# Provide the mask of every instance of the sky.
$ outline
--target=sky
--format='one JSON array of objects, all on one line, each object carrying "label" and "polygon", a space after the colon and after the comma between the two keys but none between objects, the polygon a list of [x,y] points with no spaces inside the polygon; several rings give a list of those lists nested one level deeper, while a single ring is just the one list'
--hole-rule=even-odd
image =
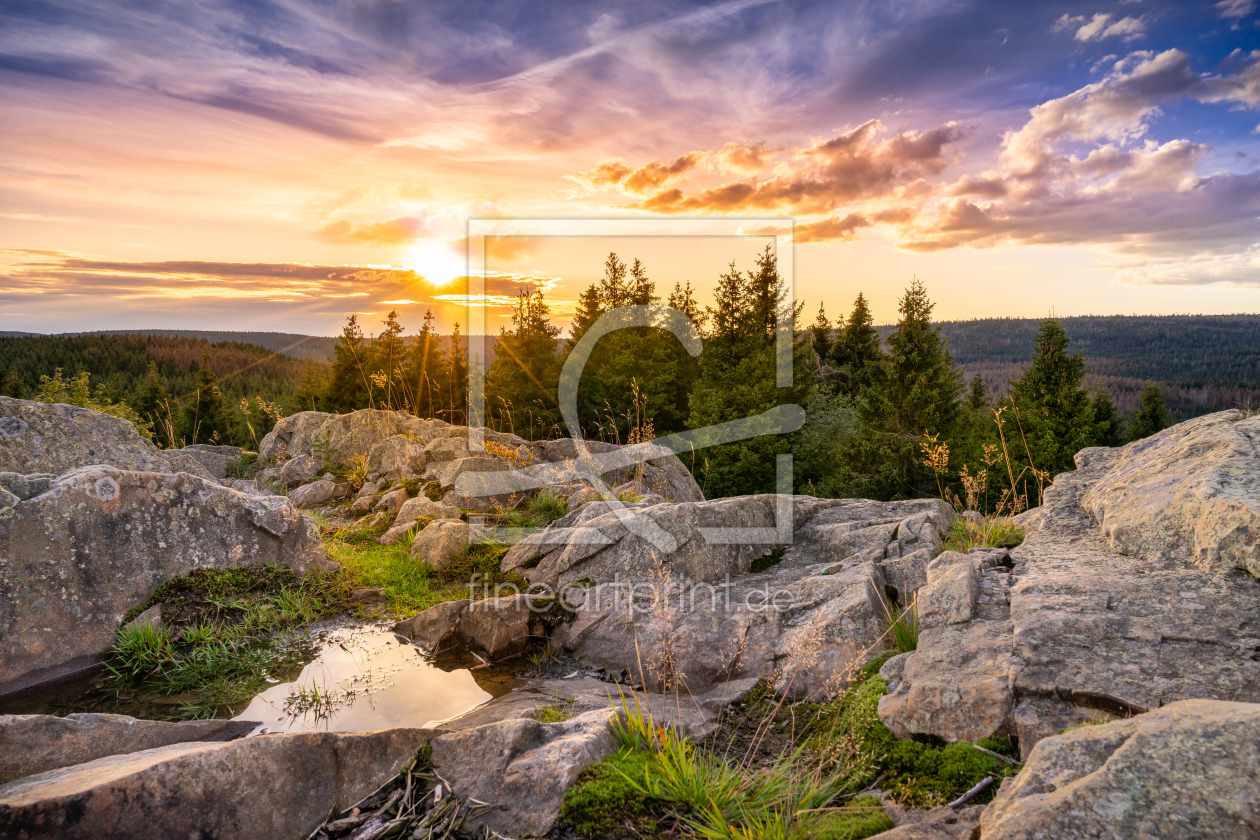
[{"label": "sky", "polygon": [[467,319],[465,235],[468,219],[745,219],[736,237],[624,236],[507,237],[487,245],[486,324],[495,332],[518,290],[542,289],[562,325],[582,289],[600,276],[608,252],[642,260],[661,294],[688,281],[704,296],[732,260],[745,270],[773,232],[793,231],[794,290],[811,322],[820,303],[834,319],[863,291],[879,323],[895,321],[897,297],[914,277],[924,281],[942,319],[1014,316],[1260,312],[1260,11],[1255,0],[1173,3],[1157,0],[784,2],[451,2],[254,0],[123,3],[0,1],[0,330],[227,329],[335,334],[352,312],[372,331],[391,308],[410,329],[432,308],[443,331]]}]

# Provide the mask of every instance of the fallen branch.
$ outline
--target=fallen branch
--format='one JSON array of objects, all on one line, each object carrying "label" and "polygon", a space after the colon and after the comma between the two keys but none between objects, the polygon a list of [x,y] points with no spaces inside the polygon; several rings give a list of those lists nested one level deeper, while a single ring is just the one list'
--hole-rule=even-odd
[{"label": "fallen branch", "polygon": [[947,805],[952,809],[957,809],[991,785],[996,779],[992,776],[987,776],[957,799]]},{"label": "fallen branch", "polygon": [[991,750],[987,749],[975,744],[971,745],[979,751],[1011,766],[1020,766],[1020,762],[1014,759]]}]

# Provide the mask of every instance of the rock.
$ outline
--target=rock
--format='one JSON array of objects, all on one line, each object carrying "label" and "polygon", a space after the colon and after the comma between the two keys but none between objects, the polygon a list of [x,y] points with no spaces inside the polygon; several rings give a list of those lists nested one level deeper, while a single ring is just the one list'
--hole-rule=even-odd
[{"label": "rock", "polygon": [[961,517],[963,521],[974,524],[982,524],[985,520],[985,516],[981,513],[972,510],[969,510],[962,512]]},{"label": "rock", "polygon": [[624,499],[632,501],[638,501],[647,496],[653,495],[642,481],[630,481],[612,488],[612,497],[620,499]]},{"label": "rock", "polygon": [[139,838],[208,837],[245,840],[301,838],[310,835],[333,808],[344,809],[365,797],[410,761],[429,738],[428,730],[395,729],[365,734],[316,733],[254,737],[223,743],[176,744],[108,757],[23,778],[0,786],[0,836],[38,840],[100,840],[104,838]]},{"label": "rock", "polygon": [[370,512],[376,501],[375,497],[367,496],[359,496],[352,504],[350,510],[351,514],[361,516]]},{"label": "rock", "polygon": [[[924,812],[914,814],[913,821],[902,824],[892,830],[876,835],[883,840],[971,840],[979,823],[984,806],[972,805],[954,809],[943,806]],[[895,806],[886,809],[893,812],[894,820],[898,815]]]},{"label": "rock", "polygon": [[572,511],[587,503],[601,500],[600,494],[592,487],[587,485],[568,496],[566,501],[569,509]]},{"label": "rock", "polygon": [[1107,471],[1082,499],[1082,504],[1100,525],[1109,546],[1123,555],[1150,560],[1188,559],[1207,571],[1242,569],[1260,578],[1260,417],[1246,417],[1241,411],[1226,411],[1184,422],[1121,449]]},{"label": "rock", "polygon": [[419,519],[441,520],[445,519],[458,520],[462,518],[462,513],[458,508],[443,502],[435,502],[423,495],[405,501],[401,506],[394,521],[394,526],[407,525]]},{"label": "rock", "polygon": [[351,601],[357,603],[385,603],[385,588],[368,588],[353,590],[350,594]]},{"label": "rock", "polygon": [[57,476],[49,473],[25,475],[17,473],[0,473],[0,487],[12,493],[20,501],[24,501],[45,492]]},{"label": "rock", "polygon": [[227,462],[240,458],[243,452],[242,447],[224,445],[194,444],[175,451],[185,454],[197,460],[206,471],[215,479],[225,479],[227,475]]},{"label": "rock", "polygon": [[14,507],[21,499],[16,495],[0,487],[0,511]]},{"label": "rock", "polygon": [[166,472],[177,473],[185,473],[209,480],[217,480],[209,470],[205,468],[200,459],[180,450],[163,450],[163,457],[167,464]]},{"label": "rock", "polygon": [[[678,728],[692,738],[701,739],[713,731],[717,710],[750,692],[756,680],[743,681],[677,705],[672,697],[631,692],[594,680],[538,680],[437,727],[441,732],[431,742],[434,767],[442,776],[452,780],[456,794],[490,803],[493,807],[471,814],[465,826],[470,829],[485,827],[512,837],[546,835],[555,825],[563,795],[586,767],[612,755],[617,750],[608,725],[623,700],[632,707],[636,701],[658,722]],[[574,717],[559,723],[540,724],[535,717],[538,707],[562,705]]]},{"label": "rock", "polygon": [[135,627],[150,626],[154,628],[158,628],[163,627],[161,613],[161,604],[157,604],[145,610],[129,622],[126,626],[131,627]]},{"label": "rock", "polygon": [[431,650],[436,650],[458,637],[460,629],[460,620],[471,602],[467,599],[441,603],[410,618],[397,622],[392,630]]},{"label": "rock", "polygon": [[298,484],[303,484],[313,480],[319,472],[320,468],[319,462],[310,454],[300,454],[288,461],[280,468],[279,480],[282,484],[288,487]]},{"label": "rock", "polygon": [[0,783],[109,756],[130,753],[176,743],[229,740],[247,733],[257,726],[256,722],[219,720],[191,721],[177,723],[143,720],[120,715],[75,713],[62,717],[43,715],[0,715]]},{"label": "rock", "polygon": [[133,425],[125,420],[87,409],[61,404],[52,405],[0,396],[0,471],[26,475],[40,473],[61,474],[86,465],[103,464],[119,469],[159,472],[175,472],[154,444],[141,437]]},{"label": "rock", "polygon": [[501,490],[493,474],[510,472],[511,468],[507,462],[491,457],[474,456],[462,458],[449,462],[439,470],[437,479],[440,488],[448,493],[443,500],[456,508],[476,510],[490,510],[511,508],[523,501],[527,494],[513,489]]},{"label": "rock", "polygon": [[426,462],[434,465],[470,456],[471,454],[466,437],[441,437],[433,440],[426,444],[423,451],[426,458]]},{"label": "rock", "polygon": [[299,508],[311,507],[325,502],[337,495],[338,487],[334,482],[327,480],[321,480],[302,485],[288,492],[289,499]]},{"label": "rock", "polygon": [[408,536],[413,531],[414,523],[407,523],[400,525],[393,525],[380,536],[376,540],[377,543],[383,545],[393,545]]},{"label": "rock", "polygon": [[[980,561],[954,552],[945,552],[928,566],[926,572],[927,583],[918,594],[918,619],[922,627],[964,623],[972,620],[974,607],[979,596],[979,579]],[[950,561],[951,556],[956,557],[957,561]]]},{"label": "rock", "polygon": [[542,612],[531,610],[531,598],[523,593],[513,596],[486,598],[472,602],[460,616],[460,632],[464,641],[482,650],[493,660],[523,651],[534,637],[543,637]]},{"label": "rock", "polygon": [[[998,733],[1017,734],[1025,756],[1039,740],[1078,723],[1111,715],[1135,715],[1182,699],[1201,698],[1258,702],[1260,693],[1260,581],[1235,563],[1217,563],[1189,542],[1176,542],[1186,519],[1169,505],[1193,486],[1209,488],[1213,468],[1247,486],[1251,479],[1229,469],[1250,463],[1236,448],[1238,434],[1249,433],[1245,421],[1228,412],[1191,422],[1124,449],[1090,448],[1076,454],[1077,470],[1057,476],[1039,508],[1040,525],[1010,554],[1008,574],[998,553],[984,555],[971,621],[925,628],[904,667],[904,681],[880,702],[880,718],[896,733],[971,740]],[[1143,556],[1125,555],[1114,548],[1103,530],[1112,522],[1111,538],[1123,546],[1128,538],[1118,524],[1143,510],[1139,489],[1148,494],[1153,534],[1143,545],[1182,546]],[[1238,534],[1251,522],[1247,505],[1236,501],[1223,504],[1203,533]],[[1102,513],[1103,527],[1089,515],[1090,503]],[[1187,511],[1199,504],[1186,496]],[[1182,445],[1197,440],[1194,450]],[[1162,475],[1166,484],[1151,483]]]},{"label": "rock", "polygon": [[318,428],[312,440],[326,439],[329,463],[333,465],[346,466],[355,455],[369,456],[374,446],[388,438],[410,433],[422,446],[440,429],[449,428],[444,422],[435,420],[422,420],[406,412],[396,412],[372,409],[365,409],[346,414],[332,416]]},{"label": "rock", "polygon": [[1037,530],[1040,526],[1046,512],[1044,507],[1039,506],[1025,511],[1010,518],[1012,523],[1024,529],[1026,533]]},{"label": "rock", "polygon": [[425,472],[426,462],[425,450],[422,446],[405,436],[396,435],[384,439],[373,445],[369,453],[368,464],[369,471],[386,473],[397,470],[403,476],[419,476]]},{"label": "rock", "polygon": [[325,558],[316,524],[284,497],[249,496],[192,475],[125,471],[92,465],[59,477],[42,495],[20,502],[0,516],[0,636],[6,640],[0,656],[0,693],[71,672],[96,661],[110,648],[119,621],[130,608],[145,601],[162,582],[200,567],[223,568],[246,565],[280,564],[305,572],[315,568],[337,568]]},{"label": "rock", "polygon": [[[563,590],[579,615],[555,631],[551,643],[587,664],[616,671],[636,667],[640,654],[654,686],[668,676],[659,664],[671,661],[690,692],[699,693],[730,678],[765,676],[792,695],[819,698],[842,687],[853,667],[866,663],[882,646],[886,578],[882,563],[925,548],[933,552],[956,515],[948,505],[932,500],[887,503],[795,497],[753,496],[674,505],[634,506],[619,512],[608,502],[593,502],[576,509],[541,532],[526,537],[506,554],[500,569],[520,573],[533,583]],[[763,572],[749,573],[772,545],[757,544],[743,535],[750,526],[773,530],[780,505],[793,528],[779,562]],[[669,588],[669,604],[629,606],[630,589],[645,596]],[[660,549],[650,538],[653,526],[665,534],[674,550]]]},{"label": "rock", "polygon": [[469,540],[469,526],[464,522],[448,520],[437,520],[429,523],[414,539],[410,549],[410,559],[423,561],[439,571],[448,567],[451,562],[466,551]]},{"label": "rock", "polygon": [[362,497],[372,496],[376,494],[378,490],[378,486],[376,482],[372,481],[365,481],[360,487],[356,495],[361,498]]},{"label": "rock", "polygon": [[336,415],[323,412],[308,411],[281,418],[259,444],[259,457],[271,461],[282,455],[292,457],[302,454],[310,454],[310,446],[321,426]]},{"label": "rock", "polygon": [[373,510],[396,514],[409,499],[409,494],[405,488],[400,487],[377,497],[372,507]]},{"label": "rock", "polygon": [[928,546],[898,557],[887,559],[881,564],[889,584],[897,589],[899,605],[904,608],[911,604],[912,600],[927,582],[927,567],[935,557],[935,548]]},{"label": "rock", "polygon": [[1156,711],[1102,725],[1091,726],[1039,741],[1018,776],[1006,781],[981,817],[981,832],[985,840],[1019,840],[1048,837],[1114,838],[1146,837],[1242,838],[1260,835],[1260,790],[1256,785],[1256,769],[1260,764],[1260,705],[1199,699],[1174,702]]}]

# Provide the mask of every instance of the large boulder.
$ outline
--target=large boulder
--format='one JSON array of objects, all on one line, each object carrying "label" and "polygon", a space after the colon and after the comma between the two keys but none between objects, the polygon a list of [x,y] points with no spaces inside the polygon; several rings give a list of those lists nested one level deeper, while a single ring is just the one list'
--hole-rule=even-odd
[{"label": "large boulder", "polygon": [[469,541],[469,527],[467,523],[455,520],[436,520],[429,523],[423,530],[416,534],[410,548],[410,558],[426,563],[439,571],[445,569],[466,551]]},{"label": "large boulder", "polygon": [[394,472],[404,476],[420,475],[424,473],[426,464],[425,449],[413,439],[400,435],[393,435],[374,444],[368,454],[367,468],[369,473],[384,474]]},{"label": "large boulder", "polygon": [[[1254,506],[1229,488],[1252,486],[1260,475],[1260,463],[1242,451],[1239,440],[1255,433],[1238,412],[1227,412],[1176,426],[1153,438],[1121,449],[1091,448],[1076,454],[1076,471],[1059,475],[1045,493],[1035,528],[1004,564],[981,560],[974,588],[962,583],[927,599],[926,613],[947,619],[921,630],[917,651],[906,657],[899,679],[879,705],[881,719],[896,733],[931,735],[950,740],[973,740],[1001,732],[1016,736],[1026,757],[1039,740],[1085,721],[1142,713],[1185,698],[1260,701],[1260,586],[1242,550],[1255,535]],[[1224,542],[1219,552],[1206,541],[1218,537]]]},{"label": "large boulder", "polygon": [[223,479],[227,477],[227,466],[230,461],[240,458],[243,452],[241,447],[225,445],[193,444],[176,451],[187,455],[198,461],[205,470],[216,479]]},{"label": "large boulder", "polygon": [[222,840],[292,840],[309,836],[327,817],[331,809],[344,810],[362,799],[409,763],[431,735],[427,729],[394,729],[366,734],[317,733],[253,737],[224,743],[181,743],[104,758],[23,778],[0,786],[0,836],[33,840],[122,840],[126,838],[218,838]]},{"label": "large boulder", "polygon": [[1079,729],[1038,742],[1018,776],[1007,780],[981,816],[981,833],[985,840],[1034,840],[1038,838],[1252,838],[1260,836],[1260,790],[1255,781],[1260,762],[1260,704],[1185,699],[1130,719]]},{"label": "large boulder", "polygon": [[502,571],[519,573],[538,586],[561,589],[578,616],[556,629],[551,643],[595,667],[636,672],[642,661],[654,686],[680,681],[695,694],[733,677],[769,677],[779,689],[816,699],[841,687],[850,672],[880,652],[887,612],[885,564],[922,549],[935,553],[956,513],[939,500],[880,503],[861,500],[820,500],[809,497],[751,496],[692,503],[619,506],[593,501],[514,546],[502,560]]},{"label": "large boulder", "polygon": [[93,465],[61,476],[43,493],[0,511],[0,659],[0,692],[76,670],[99,659],[110,647],[119,621],[129,609],[145,601],[162,582],[200,567],[223,568],[245,565],[281,564],[302,571],[333,567],[324,555],[315,521],[302,515],[285,497],[246,495],[192,475],[126,471]]},{"label": "large boulder", "polygon": [[1122,555],[1151,560],[1190,560],[1207,571],[1241,569],[1260,578],[1260,416],[1246,418],[1240,411],[1227,411],[1191,420],[1125,446],[1118,453],[1107,472],[1083,497],[1083,506],[1099,524],[1109,545]]},{"label": "large boulder", "polygon": [[268,460],[274,460],[279,456],[294,457],[301,454],[311,454],[310,447],[321,426],[336,415],[324,412],[304,411],[280,419],[259,444],[259,457]]},{"label": "large boulder", "polygon": [[122,715],[76,713],[61,717],[46,715],[0,715],[0,783],[94,760],[105,756],[129,753],[176,743],[228,740],[245,734],[257,726],[257,722],[220,720],[173,722],[140,720]]},{"label": "large boulder", "polygon": [[170,473],[183,471],[204,477],[211,477],[196,457],[179,450],[162,451],[141,436],[132,424],[120,418],[83,408],[62,404],[50,404],[0,397],[0,473],[37,474],[61,474],[86,465],[101,464],[120,469]]}]

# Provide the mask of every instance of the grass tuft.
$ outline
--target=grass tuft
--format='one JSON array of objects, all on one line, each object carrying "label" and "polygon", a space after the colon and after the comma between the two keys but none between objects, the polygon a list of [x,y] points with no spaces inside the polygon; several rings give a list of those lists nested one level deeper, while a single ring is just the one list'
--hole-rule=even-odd
[{"label": "grass tuft", "polygon": [[990,515],[979,522],[973,522],[962,519],[955,520],[948,529],[943,546],[943,550],[967,553],[971,548],[1014,548],[1022,543],[1026,535],[1024,529],[1014,523],[1010,518]]}]

